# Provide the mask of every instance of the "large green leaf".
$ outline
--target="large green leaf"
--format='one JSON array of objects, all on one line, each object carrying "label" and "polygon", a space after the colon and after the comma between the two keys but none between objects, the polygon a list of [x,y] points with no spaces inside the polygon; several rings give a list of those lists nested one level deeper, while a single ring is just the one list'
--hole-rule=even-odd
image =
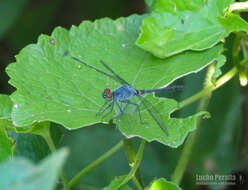
[{"label": "large green leaf", "polygon": [[7,162],[4,164],[0,165],[0,189],[4,189],[27,190],[52,190],[57,182],[59,172],[64,162],[68,152],[66,149],[63,149],[44,159],[39,165],[34,165],[27,160],[22,158],[18,158],[12,161]]},{"label": "large green leaf", "polygon": [[201,0],[197,1],[185,1],[181,0],[175,1],[157,0],[152,4],[153,12],[148,17],[144,19],[141,28],[141,33],[136,43],[140,47],[150,52],[156,56],[163,58],[188,50],[193,50],[198,51],[210,48],[221,41],[224,38],[229,35],[230,32],[235,31],[243,31],[248,32],[248,25],[240,16],[232,14],[232,13],[224,17],[224,9],[229,6],[232,0],[219,1],[215,0],[205,2]]},{"label": "large green leaf", "polygon": [[[51,37],[41,35],[37,44],[33,44],[26,47],[16,56],[17,62],[8,66],[7,72],[11,78],[10,83],[18,89],[11,97],[14,103],[14,109],[12,113],[12,118],[17,126],[26,126],[38,121],[50,120],[60,124],[69,129],[74,129],[90,125],[101,122],[101,118],[97,117],[96,114],[105,101],[102,99],[101,94],[104,88],[107,87],[114,89],[120,86],[120,84],[101,74],[71,59],[70,55],[78,58],[100,69],[105,69],[98,61],[102,60],[122,77],[133,85],[134,87],[142,89],[157,88],[167,85],[176,79],[182,76],[202,69],[219,57],[220,52],[223,50],[222,44],[203,52],[186,52],[174,57],[163,60],[159,59],[140,49],[134,44],[139,32],[139,27],[144,16],[133,15],[127,18],[122,18],[115,21],[106,18],[92,22],[85,21],[78,27],[73,26],[69,32],[59,27],[55,29]],[[165,122],[171,135],[168,139],[148,114],[141,106],[142,118],[148,126],[140,124],[139,118],[137,114],[133,114],[126,120],[127,114],[117,122],[118,126],[122,132],[128,136],[139,136],[148,140],[157,140],[165,144],[175,147],[181,144],[187,133],[195,128],[195,122],[196,118],[205,113],[199,113],[184,119],[169,118],[170,113],[174,110],[178,108],[178,104],[175,100],[161,99],[155,99],[151,94],[148,98],[152,103],[156,104],[155,107],[165,120]],[[112,112],[104,121],[107,121],[114,116]],[[69,52],[69,56],[63,56],[65,51]]]}]

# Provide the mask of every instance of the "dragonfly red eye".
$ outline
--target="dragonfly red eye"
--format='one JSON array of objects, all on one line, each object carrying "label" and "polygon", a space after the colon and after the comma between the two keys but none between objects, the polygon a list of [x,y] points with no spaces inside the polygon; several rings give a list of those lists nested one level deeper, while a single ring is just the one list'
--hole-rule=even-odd
[{"label": "dragonfly red eye", "polygon": [[103,97],[106,98],[112,99],[112,94],[109,88],[106,88],[105,90],[104,88]]},{"label": "dragonfly red eye", "polygon": [[112,98],[112,93],[106,93],[106,97],[108,98]]},{"label": "dragonfly red eye", "polygon": [[104,89],[104,91],[106,94],[110,93],[110,89],[109,88],[105,88],[107,89]]}]

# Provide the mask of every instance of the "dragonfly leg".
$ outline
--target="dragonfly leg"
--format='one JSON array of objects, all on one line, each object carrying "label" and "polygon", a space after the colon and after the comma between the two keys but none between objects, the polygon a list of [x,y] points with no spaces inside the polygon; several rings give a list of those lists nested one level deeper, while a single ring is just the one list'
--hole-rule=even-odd
[{"label": "dragonfly leg", "polygon": [[110,108],[111,105],[111,107],[110,111],[106,113],[106,114],[102,116],[102,120],[103,119],[113,111],[115,101],[114,103],[114,101],[112,102],[105,108],[101,114],[105,112],[106,110]]},{"label": "dragonfly leg", "polygon": [[120,113],[121,114],[119,114],[112,119],[116,119],[120,117],[124,114],[124,108],[123,110],[117,101],[116,104],[119,109]]},{"label": "dragonfly leg", "polygon": [[105,109],[108,109],[110,107],[111,103],[105,108],[105,106],[110,102],[106,101],[102,107],[101,105],[101,107],[98,111],[96,115],[97,116],[102,115],[100,114],[105,113],[103,112],[107,110]]},{"label": "dragonfly leg", "polygon": [[132,102],[129,100],[124,100],[120,101],[127,104],[126,105],[124,108],[123,113],[129,104],[136,106],[136,107],[138,110],[140,120],[141,124],[144,124],[143,120],[142,122],[140,107],[139,108],[139,104],[137,104],[133,102]]}]

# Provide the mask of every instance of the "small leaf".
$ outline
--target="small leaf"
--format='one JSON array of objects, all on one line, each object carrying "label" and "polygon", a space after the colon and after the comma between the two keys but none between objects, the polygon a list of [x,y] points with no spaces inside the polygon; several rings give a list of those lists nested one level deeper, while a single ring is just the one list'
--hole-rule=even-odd
[{"label": "small leaf", "polygon": [[[126,175],[122,176],[120,176],[113,178],[115,179],[111,181],[110,185],[102,189],[103,190],[116,190],[116,187],[118,187],[126,177]],[[132,188],[128,185],[126,184],[124,185],[117,189],[120,190],[132,190]]]},{"label": "small leaf", "polygon": [[248,23],[244,20],[238,15],[231,13],[229,15],[224,17],[220,16],[218,18],[221,25],[226,29],[228,33],[235,31],[237,32],[238,31],[243,31],[247,33],[248,33]]},{"label": "small leaf", "polygon": [[56,124],[51,124],[51,126],[50,127],[50,122],[43,122],[39,123],[36,123],[29,128],[29,129],[21,131],[19,129],[17,133],[13,132],[9,132],[11,136],[15,139],[16,143],[16,156],[22,156],[28,158],[33,161],[36,162],[40,161],[42,159],[50,153],[49,147],[44,139],[44,135],[48,135],[49,131],[53,139],[55,146],[57,146],[62,138],[63,134],[60,128],[61,127]]},{"label": "small leaf", "polygon": [[149,7],[153,7],[152,6],[155,0],[145,0],[145,2]]},{"label": "small leaf", "polygon": [[0,127],[0,163],[4,161],[12,159],[12,158],[14,155],[15,148],[15,144],[13,139],[9,137],[7,132],[4,128]]},{"label": "small leaf", "polygon": [[178,185],[170,181],[165,180],[167,179],[161,178],[160,179],[154,180],[150,188],[150,190],[166,190],[164,189],[169,190],[182,190]]},{"label": "small leaf", "polygon": [[11,114],[13,106],[13,104],[9,96],[8,95],[0,94],[0,127],[4,128],[8,131],[26,132],[30,131],[31,129],[31,127],[30,126],[26,127],[20,127],[16,128],[16,127],[13,123],[11,119]]},{"label": "small leaf", "polygon": [[8,121],[8,119],[10,116],[11,111],[12,107],[12,103],[8,95],[6,95],[0,94],[0,163],[6,160],[9,160],[13,157],[15,149],[15,144],[13,139],[8,136],[8,133],[5,128],[6,127],[9,125],[12,125],[10,121]]},{"label": "small leaf", "polygon": [[222,56],[220,56],[216,59],[216,63],[214,64],[216,64],[214,74],[212,75],[211,82],[214,83],[218,77],[222,74],[221,68],[226,62],[226,58],[223,54]]},{"label": "small leaf", "polygon": [[144,18],[141,28],[141,33],[136,42],[138,46],[158,57],[163,58],[171,56],[187,50],[191,50],[198,51],[213,47],[214,45],[218,43],[224,38],[228,36],[230,32],[237,31],[248,31],[248,24],[239,16],[231,13],[227,16],[223,17],[225,8],[229,6],[232,1],[230,0],[222,1],[214,0],[205,2],[203,1],[193,1],[195,2],[187,1],[173,1],[157,0],[153,6],[153,11],[148,17]]},{"label": "small leaf", "polygon": [[8,130],[13,130],[13,131],[15,130],[14,127],[10,118],[11,116],[11,109],[12,111],[13,104],[8,95],[0,94],[0,128],[4,128]]},{"label": "small leaf", "polygon": [[62,149],[48,157],[41,162],[36,166],[29,161],[23,158],[18,158],[0,165],[0,189],[6,189],[25,190],[29,189],[36,190],[51,190],[54,188],[57,181],[59,172],[63,164],[68,153],[67,149]]}]

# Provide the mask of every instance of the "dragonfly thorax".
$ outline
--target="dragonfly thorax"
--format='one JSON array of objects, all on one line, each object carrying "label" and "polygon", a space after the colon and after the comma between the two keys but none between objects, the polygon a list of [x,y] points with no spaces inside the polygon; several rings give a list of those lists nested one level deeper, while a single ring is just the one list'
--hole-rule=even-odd
[{"label": "dragonfly thorax", "polygon": [[102,93],[102,95],[104,99],[109,101],[112,100],[113,96],[113,95],[110,90],[111,89],[107,88],[103,90],[105,91]]}]

